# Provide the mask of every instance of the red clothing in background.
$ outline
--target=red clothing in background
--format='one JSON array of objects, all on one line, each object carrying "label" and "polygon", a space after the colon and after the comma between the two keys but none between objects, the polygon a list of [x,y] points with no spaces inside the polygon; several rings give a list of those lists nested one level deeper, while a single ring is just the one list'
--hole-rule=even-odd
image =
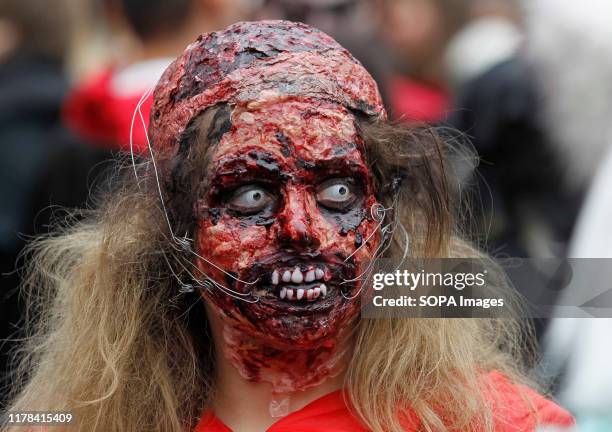
[{"label": "red clothing in background", "polygon": [[389,106],[394,117],[400,119],[410,122],[425,123],[437,123],[445,120],[450,106],[450,95],[444,89],[437,87],[405,77],[399,76],[395,76],[388,82],[388,100]]},{"label": "red clothing in background", "polygon": [[[143,94],[141,93],[123,96],[116,95],[112,92],[111,85],[113,70],[109,69],[90,78],[71,92],[66,101],[63,108],[63,115],[64,121],[69,128],[80,137],[88,141],[102,144],[118,150],[129,151],[130,135],[130,129],[135,108]],[[143,152],[146,148],[146,142],[143,128],[138,116],[134,122],[133,139],[135,152]],[[147,98],[141,109],[147,126],[152,102],[152,98]]]},{"label": "red clothing in background", "polygon": [[[100,144],[117,150],[130,151],[130,131],[136,106],[146,91],[154,86],[171,60],[167,58],[154,58],[135,63],[120,70],[115,67],[110,67],[90,77],[72,89],[65,101],[62,111],[64,123],[78,136],[86,141]],[[132,135],[135,154],[148,151],[145,132],[140,117],[136,115]],[[144,100],[140,111],[147,127],[153,98],[149,96]]]},{"label": "red clothing in background", "polygon": [[[564,409],[525,386],[514,385],[504,376],[497,372],[492,372],[488,376],[494,390],[498,395],[497,402],[493,405],[495,432],[533,432],[538,425],[547,425],[570,426],[574,424],[574,418]],[[363,432],[368,431],[351,413],[345,403],[340,389],[314,401],[303,408],[279,420],[266,431],[270,432]],[[208,410],[202,418],[193,432],[232,432]],[[406,422],[405,431],[410,432],[416,432],[418,428],[413,425],[419,424],[413,418]]]}]

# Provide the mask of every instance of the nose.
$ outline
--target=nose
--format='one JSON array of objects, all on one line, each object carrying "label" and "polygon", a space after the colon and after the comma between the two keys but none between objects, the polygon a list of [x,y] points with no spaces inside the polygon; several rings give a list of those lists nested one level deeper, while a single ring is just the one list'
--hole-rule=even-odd
[{"label": "nose", "polygon": [[305,189],[295,186],[287,188],[284,199],[284,205],[279,214],[278,219],[279,224],[278,237],[279,243],[283,246],[294,249],[305,249],[310,250],[318,248],[320,244],[318,236],[313,228],[312,219],[312,211],[309,207],[308,193]]}]

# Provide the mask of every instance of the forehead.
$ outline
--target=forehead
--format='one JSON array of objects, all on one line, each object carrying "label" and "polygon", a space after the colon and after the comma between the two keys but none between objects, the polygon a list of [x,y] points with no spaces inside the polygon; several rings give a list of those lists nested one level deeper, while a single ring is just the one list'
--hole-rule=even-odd
[{"label": "forehead", "polygon": [[254,152],[269,154],[279,162],[288,162],[298,160],[309,162],[314,162],[344,158],[360,164],[365,163],[362,156],[363,142],[358,133],[353,115],[341,105],[320,101],[286,100],[278,102],[252,102],[244,106],[236,107],[231,116],[232,129],[222,136],[212,155],[213,163]]}]

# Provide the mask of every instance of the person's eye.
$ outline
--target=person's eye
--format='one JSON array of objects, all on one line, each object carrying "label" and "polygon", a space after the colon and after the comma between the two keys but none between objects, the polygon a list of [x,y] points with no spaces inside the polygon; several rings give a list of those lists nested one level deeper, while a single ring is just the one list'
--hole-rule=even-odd
[{"label": "person's eye", "polygon": [[264,188],[258,185],[247,185],[242,187],[241,187],[234,192],[227,203],[228,208],[244,215],[248,215],[258,213],[267,207],[273,200],[273,196]]},{"label": "person's eye", "polygon": [[341,179],[332,179],[323,183],[318,187],[316,195],[317,202],[327,208],[333,210],[344,210],[354,202],[356,198],[356,194],[352,185],[348,181]]}]

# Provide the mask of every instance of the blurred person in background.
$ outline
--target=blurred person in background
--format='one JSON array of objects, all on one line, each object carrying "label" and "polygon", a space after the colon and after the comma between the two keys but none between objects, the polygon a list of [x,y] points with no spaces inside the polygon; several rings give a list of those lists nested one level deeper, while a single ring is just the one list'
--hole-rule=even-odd
[{"label": "blurred person in background", "polygon": [[470,22],[460,31],[449,45],[445,57],[447,68],[455,93],[454,110],[449,120],[451,125],[469,136],[481,161],[473,180],[480,195],[474,202],[472,212],[476,218],[476,230],[494,255],[531,256],[564,256],[580,202],[580,195],[564,187],[565,174],[561,162],[561,153],[554,143],[550,128],[541,120],[544,112],[544,86],[536,78],[537,66],[527,59],[525,46],[531,43],[530,39],[525,40],[520,8],[518,2],[495,0],[474,0],[470,2]]},{"label": "blurred person in background", "polygon": [[535,78],[543,93],[544,111],[541,118],[562,156],[563,167],[566,171],[564,182],[567,188],[578,191],[587,189],[611,145],[609,138],[612,134],[612,72],[612,26],[609,19],[612,5],[608,0],[589,0],[584,2],[539,0],[529,3],[527,26],[528,32],[527,57],[535,72]]},{"label": "blurred person in background", "polygon": [[[40,1],[36,0],[0,0],[0,191],[2,198],[0,209],[0,385],[6,384],[10,350],[15,345],[9,339],[20,336],[17,332],[22,312],[16,293],[20,278],[16,271],[16,262],[28,236],[45,231],[52,212],[43,210],[53,204],[68,206],[81,206],[87,197],[87,178],[92,168],[107,155],[83,146],[62,127],[60,113],[62,101],[68,89],[68,82],[64,69],[64,63],[69,49],[72,26],[71,15],[66,3],[61,0]],[[6,393],[0,390],[0,405]]]},{"label": "blurred person in background", "polygon": [[[476,187],[470,210],[477,238],[493,256],[544,257],[564,257],[581,202],[582,192],[567,187],[566,181],[568,173],[563,164],[563,153],[555,141],[555,133],[543,119],[548,108],[545,100],[546,84],[538,79],[539,67],[529,56],[532,41],[532,30],[539,25],[525,20],[524,12],[519,2],[502,0],[471,0],[468,22],[451,41],[445,54],[445,61],[454,92],[454,108],[449,119],[451,125],[469,137],[480,160],[478,168],[472,172],[468,182]],[[548,319],[535,319],[537,339],[542,338]],[[544,276],[541,269],[530,267],[523,272],[531,272],[527,278],[539,278]],[[537,57],[544,58],[550,54],[542,51]],[[562,67],[555,74],[564,74]]]},{"label": "blurred person in background", "polygon": [[[571,0],[538,0],[529,6],[530,35],[529,58],[537,68],[537,77],[543,85],[546,105],[544,121],[548,125],[562,156],[566,172],[565,187],[577,190],[588,188],[588,194],[580,213],[570,245],[569,256],[582,259],[595,268],[580,287],[584,302],[596,307],[601,316],[610,317],[612,311],[600,307],[611,305],[611,267],[608,263],[612,256],[612,102],[612,30],[609,18],[612,14],[612,3],[606,0],[587,0],[579,3]],[[552,321],[545,338],[545,356],[541,368],[552,376],[558,378],[559,388],[558,397],[576,413],[579,432],[606,432],[612,430],[612,371],[610,367],[612,323],[611,318],[557,318]],[[562,292],[562,304],[583,304],[566,302],[573,292]]]},{"label": "blurred person in background", "polygon": [[523,40],[522,14],[517,0],[465,0],[463,4],[465,21],[448,43],[444,53],[443,63],[452,89],[459,90],[468,81],[498,64],[513,57]]},{"label": "blurred person in background", "polygon": [[[108,66],[86,78],[73,89],[66,101],[63,111],[64,121],[79,137],[112,149],[129,151],[134,110],[145,92],[155,84],[163,71],[194,37],[200,33],[220,29],[232,22],[248,18],[248,0],[103,0],[103,7],[110,33],[128,35],[127,50],[117,54]],[[147,145],[143,126],[137,122],[132,134],[134,149],[138,154],[144,152]],[[145,123],[148,122],[151,99],[146,98],[141,109]]]},{"label": "blurred person in background", "polygon": [[[47,139],[56,135],[59,122],[60,104],[68,85],[63,73],[62,64],[69,37],[67,23],[68,18],[59,1],[52,1],[46,4],[35,1],[0,0],[0,191],[2,198],[0,205],[0,271],[1,275],[0,306],[0,377],[4,377],[8,362],[8,351],[11,345],[3,342],[15,330],[12,326],[19,318],[18,300],[10,291],[18,285],[18,277],[14,272],[16,259],[24,243],[18,233],[30,233],[32,229],[32,210],[31,198],[52,148]],[[57,13],[48,15],[48,8],[52,3]]]},{"label": "blurred person in background", "polygon": [[[542,375],[558,383],[558,398],[576,414],[580,432],[607,432],[612,430],[612,370],[609,365],[612,354],[612,346],[609,342],[612,331],[612,308],[601,309],[612,304],[612,268],[607,264],[612,258],[612,193],[612,151],[609,151],[594,180],[580,215],[569,253],[570,257],[592,259],[588,266],[594,270],[587,275],[588,279],[577,284],[581,289],[579,301],[571,301],[577,293],[568,291],[561,294],[559,304],[585,305],[594,307],[598,318],[556,318],[552,320],[544,339],[544,355],[540,370]],[[608,141],[612,145],[612,135]]]},{"label": "blurred person in background", "polygon": [[450,94],[448,76],[444,60],[444,54],[451,38],[465,24],[467,8],[467,0],[376,0],[380,12],[379,25],[380,33],[383,39],[390,47],[394,56],[395,68],[397,72],[390,82],[388,93],[390,97],[388,101],[391,114],[395,117],[411,121],[438,122],[444,120],[450,105]]}]

